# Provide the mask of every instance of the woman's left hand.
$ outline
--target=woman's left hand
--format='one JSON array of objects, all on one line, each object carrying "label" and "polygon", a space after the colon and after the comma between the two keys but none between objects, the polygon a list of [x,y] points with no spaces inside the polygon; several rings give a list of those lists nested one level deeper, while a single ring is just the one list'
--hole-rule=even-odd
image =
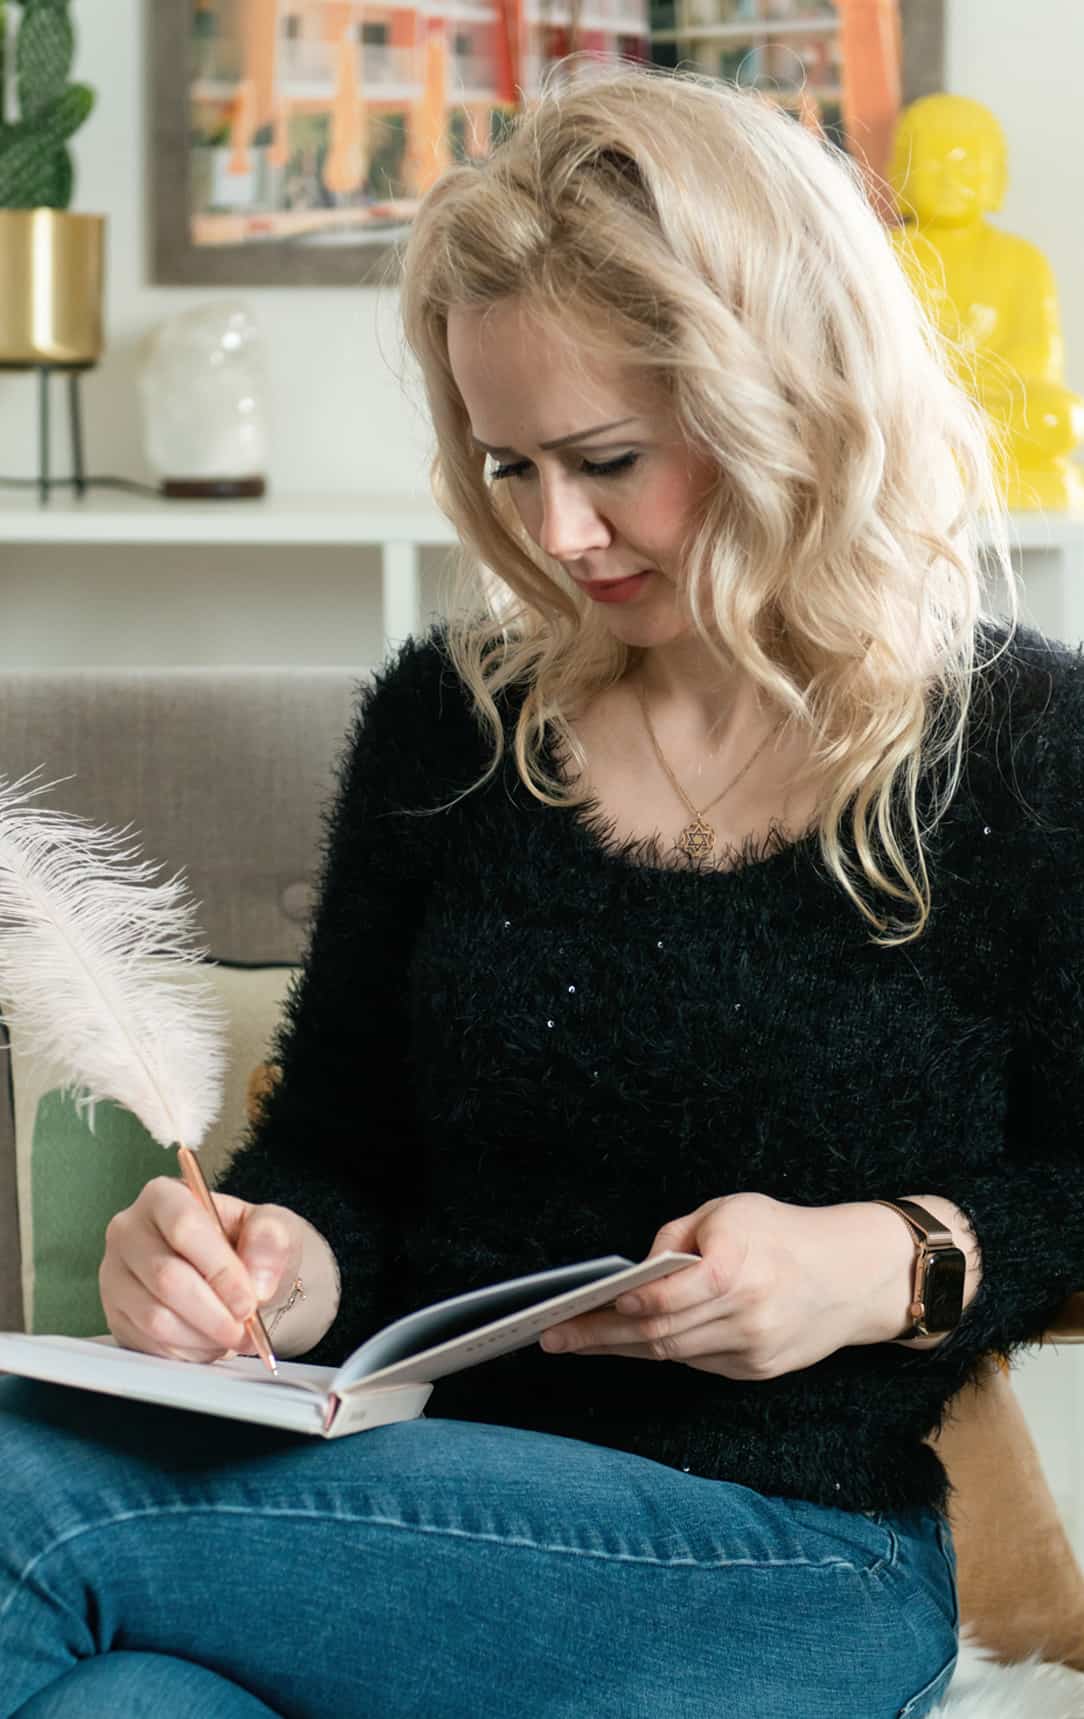
[{"label": "woman's left hand", "polygon": [[565,1352],[672,1361],[739,1380],[768,1379],[810,1366],[842,1347],[890,1340],[899,1328],[898,1306],[902,1273],[914,1251],[905,1231],[900,1251],[884,1247],[885,1231],[870,1220],[868,1203],[812,1207],[789,1204],[754,1191],[711,1199],[691,1214],[668,1222],[658,1232],[647,1258],[669,1250],[700,1253],[701,1260],[636,1290],[643,1311],[627,1313],[623,1295],[612,1307],[581,1315],[551,1328],[539,1342],[549,1351],[553,1334],[563,1335]]}]

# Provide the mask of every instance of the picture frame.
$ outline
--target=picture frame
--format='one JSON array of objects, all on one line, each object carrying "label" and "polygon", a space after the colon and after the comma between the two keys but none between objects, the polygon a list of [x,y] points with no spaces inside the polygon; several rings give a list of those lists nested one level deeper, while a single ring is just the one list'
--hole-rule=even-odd
[{"label": "picture frame", "polygon": [[800,122],[855,158],[867,176],[871,198],[880,213],[891,220],[893,207],[882,183],[900,110],[914,100],[944,88],[945,0],[653,0],[652,52],[657,63],[683,67],[759,93],[790,111]]},{"label": "picture frame", "polygon": [[946,0],[900,0],[902,35],[902,100],[904,106],[923,97],[944,91],[946,83]]},{"label": "picture frame", "polygon": [[[355,102],[336,125],[330,81],[348,76],[351,51],[368,67],[363,84],[392,87],[403,64],[416,68],[420,37],[408,51],[389,44],[379,10],[351,0],[356,47],[319,40],[319,9],[331,0],[144,0],[148,47],[148,184],[149,271],[152,284],[231,287],[387,285],[398,280],[398,255],[414,205],[402,192],[402,163],[412,141],[391,100],[359,113]],[[624,60],[696,66],[682,30],[694,6],[698,20],[718,9],[758,10],[768,0],[613,0],[612,27],[600,46],[597,34],[581,44],[566,30],[547,37],[547,61],[582,45]],[[493,98],[492,65],[481,67],[469,100],[456,108],[454,147],[462,155],[484,153],[538,82],[538,22],[532,22],[530,43],[517,64],[522,85],[504,76],[503,87],[514,99]],[[900,0],[903,102],[944,87],[945,0]],[[348,160],[352,148],[367,162],[366,194],[326,192],[336,152]],[[493,16],[481,39],[496,58],[510,28],[523,28],[520,0],[492,0]],[[433,27],[423,49],[443,89],[449,74],[444,21],[418,18],[418,29]],[[275,93],[270,106],[268,77],[253,76],[269,19],[275,30]],[[236,190],[249,174],[275,177],[276,199],[253,197],[251,210],[243,209]],[[456,35],[454,73],[460,89],[471,82],[472,37]],[[322,107],[311,95],[322,88]]]}]

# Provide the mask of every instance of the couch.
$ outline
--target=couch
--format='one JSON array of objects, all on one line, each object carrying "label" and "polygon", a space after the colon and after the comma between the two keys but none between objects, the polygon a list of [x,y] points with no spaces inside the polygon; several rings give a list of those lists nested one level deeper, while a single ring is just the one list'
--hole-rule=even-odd
[{"label": "couch", "polygon": [[[45,782],[67,777],[42,800],[110,827],[130,825],[147,858],[163,864],[163,878],[183,868],[199,908],[200,931],[214,960],[255,968],[299,961],[312,902],[320,812],[333,787],[332,767],[353,707],[357,676],[344,669],[192,669],[159,670],[5,671],[0,677],[0,774],[12,782],[41,765]],[[0,1069],[0,1330],[24,1329],[12,1092],[6,1069]]]},{"label": "couch", "polygon": [[[215,960],[254,969],[297,963],[305,943],[321,831],[320,813],[333,787],[333,771],[353,705],[358,676],[345,669],[223,669],[11,671],[0,672],[0,774],[12,781],[43,764],[45,781],[70,776],[46,801],[114,828],[131,823],[147,857],[187,873],[206,943]],[[952,1516],[959,1568],[961,1621],[1006,1663],[1034,1653],[1084,1670],[1084,1578],[1060,1522],[1008,1373],[991,1359],[981,1378],[955,1401],[936,1443],[953,1480]],[[13,1110],[9,1082],[0,1077],[0,1330],[23,1329]],[[1081,1297],[1066,1305],[1063,1335],[1070,1340],[1084,1332]]]}]

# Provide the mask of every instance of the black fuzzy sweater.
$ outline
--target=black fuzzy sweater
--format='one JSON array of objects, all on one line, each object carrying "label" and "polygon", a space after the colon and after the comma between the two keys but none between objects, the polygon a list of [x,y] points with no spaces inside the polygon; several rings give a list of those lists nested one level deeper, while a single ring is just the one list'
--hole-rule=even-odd
[{"label": "black fuzzy sweater", "polygon": [[716,1196],[751,1189],[797,1204],[823,1205],[919,1192],[947,1196],[969,1216],[982,1250],[984,1279],[959,1328],[932,1351],[882,1344],[842,1348],[813,1366],[764,1382],[735,1381],[676,1363],[522,1350],[436,1383],[428,1414],[543,1430],[629,1451],[704,1476],[856,1510],[947,1504],[947,1473],[925,1439],[984,1354],[1033,1343],[1084,1273],[1084,656],[1025,628],[975,691],[963,782],[927,847],[934,909],[924,936],[897,951],[872,947],[864,921],[821,864],[815,836],[746,848],[734,870],[663,864],[651,844],[619,843],[596,810],[544,808],[521,787],[510,758],[487,787],[433,817],[408,813],[446,800],[480,774],[487,748],[435,627],[362,687],[327,825],[320,905],[275,1049],[284,1076],[218,1187],[253,1201],[290,1205],[326,1235],[342,1267],[339,1317],[307,1359],[335,1365],[380,1325],[424,1304],[509,1277],[610,1253],[641,1259],[662,1224]]}]

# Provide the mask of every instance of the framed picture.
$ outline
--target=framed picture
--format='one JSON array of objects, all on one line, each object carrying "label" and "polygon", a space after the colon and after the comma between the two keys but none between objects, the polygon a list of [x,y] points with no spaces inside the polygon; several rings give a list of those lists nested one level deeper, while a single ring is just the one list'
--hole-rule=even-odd
[{"label": "framed picture", "polygon": [[687,66],[770,95],[867,167],[874,181],[887,167],[892,138],[901,106],[944,87],[944,0],[652,0],[652,44],[655,61]]},{"label": "framed picture", "polygon": [[575,0],[551,22],[537,0],[474,0],[464,16],[380,5],[377,0],[144,0],[150,44],[150,219],[154,283],[231,286],[387,284],[397,277],[396,251],[427,188],[454,162],[485,156],[549,69],[575,52],[603,71],[616,60],[690,67],[769,91],[846,148],[860,139],[862,157],[878,170],[900,103],[942,86],[944,0],[608,0],[590,14]]},{"label": "framed picture", "polygon": [[611,59],[649,61],[648,0],[605,0],[591,28],[578,27],[581,0],[571,0],[570,23],[550,23],[528,0],[478,0],[449,14],[364,0],[145,0],[150,39],[151,216],[153,281],[164,284],[269,285],[352,285],[395,279],[395,251],[424,192],[454,162],[485,155],[551,65],[573,52],[591,52],[601,69]]}]

